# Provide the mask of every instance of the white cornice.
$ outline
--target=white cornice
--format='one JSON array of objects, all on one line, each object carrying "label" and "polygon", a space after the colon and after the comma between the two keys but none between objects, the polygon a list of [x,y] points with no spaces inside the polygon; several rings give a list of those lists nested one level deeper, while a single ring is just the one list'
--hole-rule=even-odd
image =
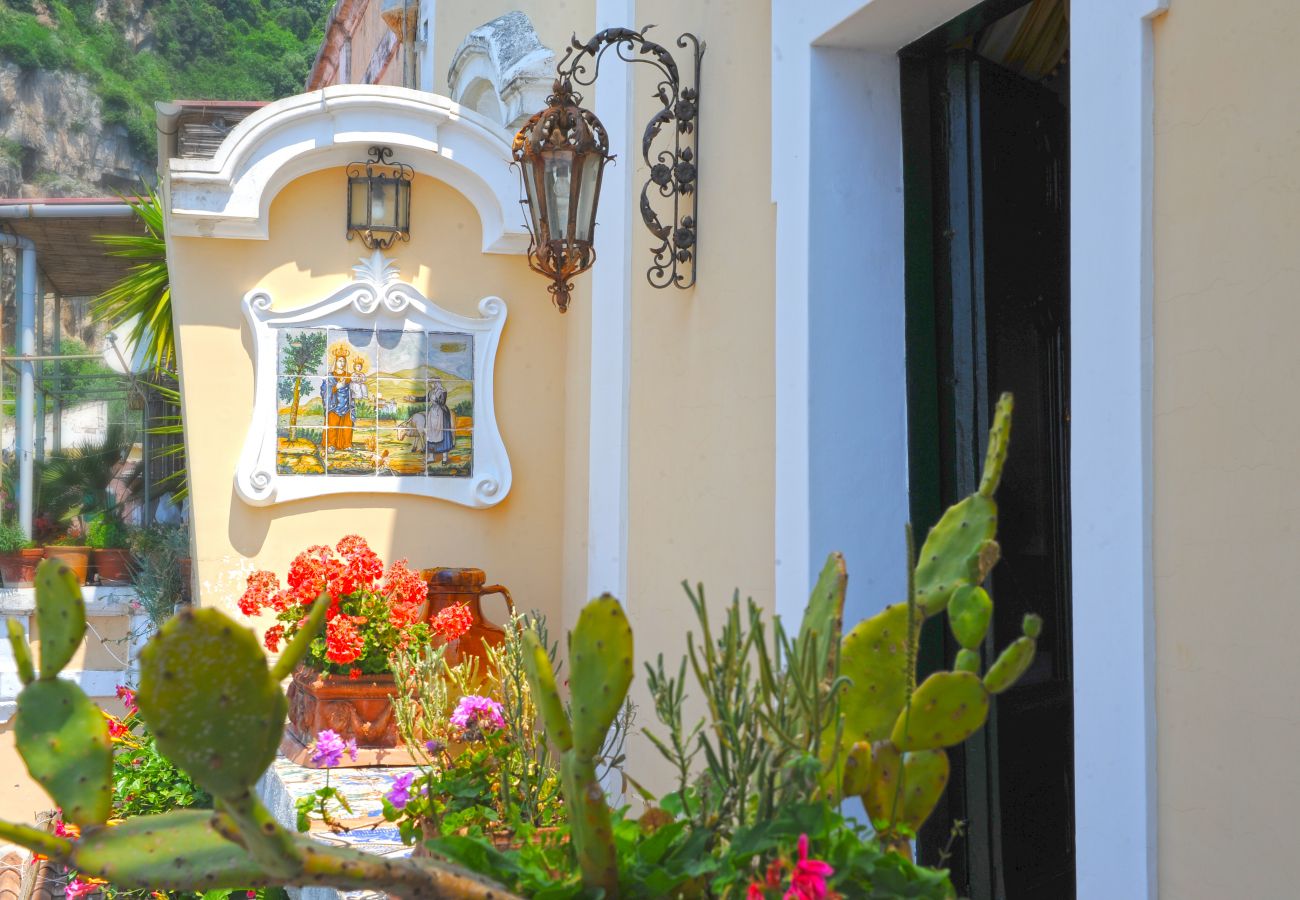
[{"label": "white cornice", "polygon": [[482,223],[484,252],[524,254],[529,244],[520,209],[517,177],[510,169],[511,156],[508,136],[494,122],[440,95],[389,86],[347,84],[286,98],[258,110],[234,128],[211,159],[170,159],[166,167],[170,186],[169,230],[179,236],[267,240],[269,233],[268,209],[275,195],[291,181],[316,170],[341,166],[365,156],[367,147],[377,144],[392,147],[396,158],[456,189],[474,204]]}]

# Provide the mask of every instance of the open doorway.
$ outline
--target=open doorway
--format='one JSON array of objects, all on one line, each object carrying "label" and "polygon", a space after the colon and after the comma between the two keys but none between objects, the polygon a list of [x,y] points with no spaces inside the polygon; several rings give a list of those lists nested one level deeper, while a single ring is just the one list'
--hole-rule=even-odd
[{"label": "open doorway", "polygon": [[[1001,647],[1018,635],[1023,614],[1038,611],[1046,621],[1037,659],[1018,687],[999,697],[986,729],[953,756],[954,772],[946,803],[920,837],[922,859],[935,863],[957,819],[968,826],[949,861],[959,893],[977,900],[1059,900],[1075,896],[1069,476],[1069,125],[1068,0],[990,0],[901,51],[904,153],[908,382],[912,518],[923,532],[945,507],[976,488],[993,403],[1002,390],[1016,394],[1011,458],[999,493],[1002,560],[992,576],[996,615],[989,643]],[[950,664],[956,647],[944,628],[926,635],[926,652],[934,665]]]}]

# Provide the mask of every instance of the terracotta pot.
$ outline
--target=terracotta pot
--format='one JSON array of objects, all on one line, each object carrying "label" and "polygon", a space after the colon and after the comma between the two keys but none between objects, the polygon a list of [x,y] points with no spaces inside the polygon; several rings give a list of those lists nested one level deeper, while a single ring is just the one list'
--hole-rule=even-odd
[{"label": "terracotta pot", "polygon": [[480,598],[496,594],[503,596],[510,611],[514,610],[513,601],[508,589],[501,585],[485,585],[486,577],[483,570],[474,568],[436,568],[421,571],[428,587],[427,621],[452,604],[465,604],[472,614],[473,622],[467,634],[449,644],[445,657],[449,664],[455,665],[468,656],[479,656],[482,665],[487,666],[484,647],[500,645],[504,640],[504,630],[483,618]]},{"label": "terracotta pot", "polygon": [[84,546],[78,546],[59,545],[44,547],[44,558],[57,560],[72,569],[81,584],[87,583],[90,561],[91,548]]},{"label": "terracotta pot", "polygon": [[300,666],[294,673],[287,691],[289,706],[289,735],[304,747],[310,746],[320,731],[328,729],[335,731],[345,741],[355,739],[359,749],[390,749],[402,746],[390,698],[396,691],[393,675],[363,675],[357,678],[320,672],[316,669]]},{"label": "terracotta pot", "polygon": [[30,587],[34,582],[34,577],[36,566],[43,557],[44,553],[43,548],[26,548],[13,553],[0,554],[0,574],[5,588]]},{"label": "terracotta pot", "polygon": [[98,582],[102,584],[115,585],[121,585],[130,584],[133,579],[132,555],[129,550],[121,549],[94,549],[93,554],[93,563]]}]

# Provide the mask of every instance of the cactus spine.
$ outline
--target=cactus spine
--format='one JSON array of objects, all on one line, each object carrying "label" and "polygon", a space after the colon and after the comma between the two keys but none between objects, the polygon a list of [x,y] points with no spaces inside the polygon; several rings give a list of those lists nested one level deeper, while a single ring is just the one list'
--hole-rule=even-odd
[{"label": "cactus spine", "polygon": [[620,603],[608,593],[585,606],[569,639],[571,710],[566,715],[547,651],[532,631],[525,632],[525,661],[530,687],[549,734],[560,755],[561,784],[567,807],[573,843],[586,889],[603,891],[606,898],[618,897],[618,871],[609,808],[595,772],[595,760],[625,700],[633,675],[633,636]]},{"label": "cactus spine", "polygon": [[[946,511],[927,536],[912,574],[910,602],[895,604],[854,627],[843,639],[840,670],[851,682],[841,697],[842,731],[839,746],[844,761],[842,795],[860,795],[885,845],[910,856],[909,839],[934,810],[949,779],[949,761],[944,749],[962,742],[984,725],[993,695],[1010,688],[1030,665],[1041,623],[1037,616],[1026,617],[1023,636],[1008,646],[981,679],[980,654],[993,616],[993,600],[981,585],[1000,556],[996,539],[997,506],[994,498],[1009,449],[1012,397],[1005,393],[998,402],[979,489]],[[914,663],[921,621],[946,611],[953,634],[960,646],[952,671],[936,672],[914,689]],[[914,621],[909,615],[909,608],[918,611]]]}]

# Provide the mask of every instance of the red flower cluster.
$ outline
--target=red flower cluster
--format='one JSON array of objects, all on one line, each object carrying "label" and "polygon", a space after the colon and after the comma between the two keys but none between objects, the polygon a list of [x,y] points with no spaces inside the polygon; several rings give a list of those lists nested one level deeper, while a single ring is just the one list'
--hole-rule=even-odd
[{"label": "red flower cluster", "polygon": [[430,624],[431,630],[448,642],[456,640],[468,632],[473,624],[473,615],[466,604],[454,604],[443,609],[433,618]]},{"label": "red flower cluster", "polygon": [[352,663],[363,655],[365,642],[362,634],[357,629],[351,616],[339,615],[328,622],[326,628],[326,658],[331,662],[341,665]]},{"label": "red flower cluster", "polygon": [[285,629],[283,624],[277,623],[266,630],[264,637],[264,642],[268,651],[273,652],[278,652],[279,648],[279,643],[283,637]]},{"label": "red flower cluster", "polygon": [[322,668],[339,667],[339,672],[374,674],[387,671],[387,657],[392,651],[429,634],[420,614],[427,597],[427,587],[419,572],[411,570],[405,560],[396,561],[385,574],[383,561],[359,535],[349,535],[340,540],[333,549],[322,544],[309,547],[292,560],[283,589],[274,572],[256,571],[249,576],[247,589],[237,602],[242,613],[252,616],[271,611],[279,621],[264,633],[264,643],[269,651],[278,652],[282,642],[295,634],[322,590],[330,597],[324,641],[315,641],[307,659]]}]

